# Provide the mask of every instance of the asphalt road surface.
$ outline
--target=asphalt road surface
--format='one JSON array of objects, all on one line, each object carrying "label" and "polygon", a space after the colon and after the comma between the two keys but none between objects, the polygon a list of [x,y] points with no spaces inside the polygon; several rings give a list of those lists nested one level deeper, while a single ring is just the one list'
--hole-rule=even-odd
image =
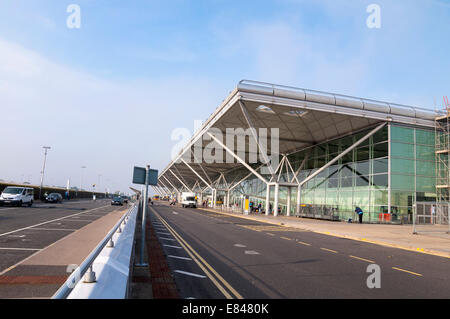
[{"label": "asphalt road surface", "polygon": [[[294,299],[309,298],[450,298],[450,259],[345,239],[253,221],[197,209],[184,209],[162,205],[150,207],[150,220],[165,253],[172,273],[182,298],[290,298]],[[380,288],[369,288],[367,282],[372,283],[380,282]],[[374,264],[379,266],[379,272],[374,273],[372,268]],[[380,274],[378,282],[373,276]]]},{"label": "asphalt road surface", "polygon": [[117,208],[117,206],[111,207],[109,200],[100,200],[94,201],[90,200],[88,201],[68,201],[61,204],[36,204],[31,207],[0,207],[0,275],[4,273],[13,266],[33,254],[49,246],[62,238],[100,218]]}]

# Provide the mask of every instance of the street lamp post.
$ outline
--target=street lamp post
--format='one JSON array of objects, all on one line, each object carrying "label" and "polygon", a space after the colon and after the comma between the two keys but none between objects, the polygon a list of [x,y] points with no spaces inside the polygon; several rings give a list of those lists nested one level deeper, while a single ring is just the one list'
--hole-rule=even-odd
[{"label": "street lamp post", "polygon": [[46,162],[47,153],[50,148],[51,150],[51,147],[47,146],[43,146],[44,152],[44,159],[43,168],[41,172],[41,179],[39,195],[39,199],[42,199],[42,190],[44,177]]},{"label": "street lamp post", "polygon": [[84,171],[82,170],[86,168],[86,166],[81,166],[82,172],[81,171],[80,184],[80,192],[82,192],[83,177]]}]

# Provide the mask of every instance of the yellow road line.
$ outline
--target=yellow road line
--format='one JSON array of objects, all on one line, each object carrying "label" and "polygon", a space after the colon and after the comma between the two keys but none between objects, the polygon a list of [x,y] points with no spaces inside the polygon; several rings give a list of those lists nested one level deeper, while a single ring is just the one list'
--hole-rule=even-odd
[{"label": "yellow road line", "polygon": [[328,251],[334,253],[339,253],[337,251],[325,248],[320,248],[321,250]]},{"label": "yellow road line", "polygon": [[266,234],[272,236],[276,236],[274,234],[270,233],[266,233]]},{"label": "yellow road line", "polygon": [[211,271],[224,286],[238,299],[243,299],[243,297],[221,276],[191,247],[166,221],[153,209],[151,208],[155,214],[168,229],[190,256],[199,266],[205,273],[208,277],[214,284],[224,295],[228,299],[233,299],[233,295],[232,297],[217,280],[213,277],[209,271]]},{"label": "yellow road line", "polygon": [[279,237],[282,239],[291,241],[292,239],[285,237]]},{"label": "yellow road line", "polygon": [[[361,238],[353,236],[337,234],[336,233],[324,232],[316,230],[308,229],[303,227],[289,226],[297,229],[300,231],[307,231],[325,235],[357,241],[366,242],[377,245],[410,251],[436,256],[442,257],[450,259],[450,254],[448,253],[440,252],[428,249],[420,248],[414,248],[390,243],[381,241],[373,240],[369,240],[365,238]],[[201,210],[229,216],[244,219],[280,226],[280,224],[269,220],[265,220],[224,212],[209,210],[211,209],[200,208]],[[282,227],[286,227],[285,225],[281,225]]]},{"label": "yellow road line", "polygon": [[371,263],[375,263],[375,261],[370,260],[363,258],[351,255],[349,255],[349,257],[355,259],[368,262]]},{"label": "yellow road line", "polygon": [[420,274],[406,270],[400,268],[394,267],[392,267],[392,269],[408,273],[418,276],[422,277],[424,275]]}]

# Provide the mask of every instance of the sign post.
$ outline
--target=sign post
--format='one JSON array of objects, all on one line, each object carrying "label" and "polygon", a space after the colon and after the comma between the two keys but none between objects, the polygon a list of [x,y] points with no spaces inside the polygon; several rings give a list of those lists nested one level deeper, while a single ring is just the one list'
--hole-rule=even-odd
[{"label": "sign post", "polygon": [[150,169],[150,165],[147,165],[146,168],[134,167],[133,178],[133,183],[138,184],[145,185],[144,189],[144,193],[142,197],[143,211],[142,216],[141,237],[140,258],[140,262],[135,266],[142,267],[148,266],[149,265],[146,263],[144,263],[145,241],[146,234],[145,229],[146,225],[146,221],[148,210],[148,185],[153,185],[151,186],[157,185],[158,171]]}]

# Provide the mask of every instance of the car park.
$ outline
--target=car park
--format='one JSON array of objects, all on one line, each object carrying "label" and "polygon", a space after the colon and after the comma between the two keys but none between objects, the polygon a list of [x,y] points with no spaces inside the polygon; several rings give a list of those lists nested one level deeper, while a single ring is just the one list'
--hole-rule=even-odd
[{"label": "car park", "polygon": [[30,207],[33,205],[34,195],[34,189],[32,188],[9,186],[3,190],[0,196],[0,206],[9,205],[14,206],[18,206],[20,207],[25,204]]}]

